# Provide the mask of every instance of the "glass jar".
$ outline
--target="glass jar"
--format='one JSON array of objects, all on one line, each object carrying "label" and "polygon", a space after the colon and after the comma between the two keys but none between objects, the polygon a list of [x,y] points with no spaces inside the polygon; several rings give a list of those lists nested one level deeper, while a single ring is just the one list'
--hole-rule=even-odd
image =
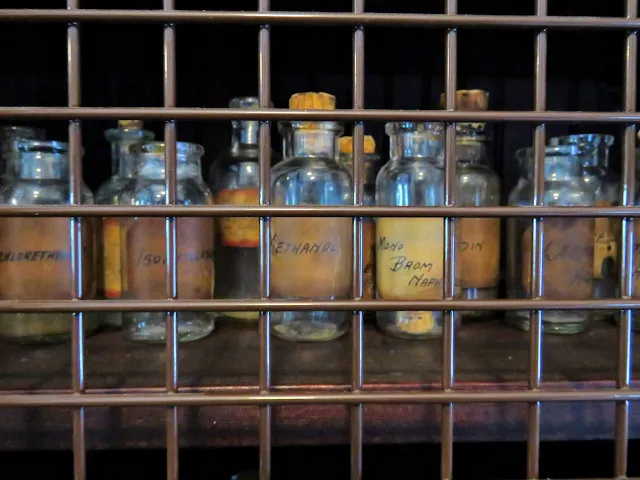
[{"label": "glass jar", "polygon": [[[6,281],[0,283],[0,299],[29,301],[68,300],[73,298],[72,276],[71,225],[69,218],[35,216],[22,218],[5,217],[0,220],[0,274]],[[62,142],[48,141],[21,140],[16,143],[20,161],[13,163],[14,171],[11,180],[4,192],[3,203],[18,206],[41,205],[61,205],[70,204],[68,144]],[[54,343],[68,340],[71,335],[74,313],[0,313],[0,334],[10,340],[23,344]],[[95,294],[94,257],[94,239],[91,219],[86,218],[81,220],[82,238],[82,289],[84,298],[91,299]],[[93,204],[93,195],[83,183],[81,194],[81,204]],[[91,315],[84,315],[85,335],[96,328]]]},{"label": "glass jar", "polygon": [[[618,175],[609,168],[609,150],[615,139],[612,135],[590,134],[578,134],[567,136],[550,138],[550,145],[578,145],[581,154],[584,180],[595,190],[596,200],[596,206],[615,206],[619,205],[620,185],[620,180]],[[594,299],[608,299],[618,297],[618,246],[621,227],[620,218],[595,218],[594,247],[594,281]],[[605,318],[613,316],[614,311],[593,311],[594,318]]]},{"label": "glass jar", "polygon": [[[376,277],[377,297],[384,300],[441,300],[444,296],[444,218],[376,218]],[[381,168],[376,180],[376,204],[380,206],[406,207],[411,206],[439,206],[444,204],[444,177],[442,169],[436,167],[440,153],[441,124],[405,122],[386,123],[386,132],[390,139],[390,161]],[[404,338],[425,338],[442,336],[443,326],[443,311],[377,311],[377,326],[385,333]]]},{"label": "glass jar", "polygon": [[[275,299],[296,300],[330,300],[352,298],[352,253],[353,231],[351,218],[301,218],[274,217],[271,222],[271,297]],[[352,178],[344,166],[338,164],[339,149],[338,138],[343,128],[338,122],[279,122],[279,131],[283,138],[283,160],[272,169],[272,204],[278,206],[323,205],[352,205]],[[328,341],[339,337],[347,331],[351,312],[329,311],[297,312],[272,312],[273,335],[292,341]]]},{"label": "glass jar", "polygon": [[20,154],[19,154],[16,142],[21,139],[32,140],[44,140],[46,135],[45,131],[41,129],[37,129],[23,126],[3,126],[0,130],[0,159],[2,163],[0,165],[0,190],[9,183],[14,176],[16,166],[19,162]]},{"label": "glass jar", "polygon": [[[543,280],[543,299],[590,300],[593,295],[594,236],[595,222],[593,218],[556,217],[544,219],[543,237],[544,249]],[[595,192],[582,176],[582,161],[579,147],[575,145],[546,147],[544,171],[544,191],[542,206],[595,206]],[[509,218],[507,225],[508,294],[510,298],[530,298],[531,292],[532,218]],[[584,331],[591,316],[590,312],[585,310],[543,311],[543,333],[572,334]],[[533,202],[533,183],[532,179],[533,163],[532,148],[527,153],[529,159],[527,179],[512,190],[508,201],[511,206],[531,206]],[[530,324],[530,310],[507,312],[507,321],[520,328],[528,331]]]},{"label": "glass jar", "polygon": [[[363,217],[363,299],[370,300],[375,298],[375,220],[371,217]],[[368,206],[375,206],[375,183],[377,174],[381,167],[381,160],[379,155],[375,153],[375,142],[372,136],[364,136],[364,168],[363,191],[363,205]],[[349,136],[340,137],[340,163],[344,165],[348,171],[352,172],[353,166],[353,138]],[[375,312],[365,312],[365,317],[373,316]]]},{"label": "glass jar", "polygon": [[[147,300],[167,298],[165,218],[135,217],[122,219],[120,231],[122,284],[122,298]],[[214,221],[212,217],[184,217],[176,219],[177,273],[178,300],[208,300],[213,298],[214,280]],[[136,157],[137,171],[134,179],[128,183],[120,197],[120,203],[127,205],[164,205],[166,201],[165,178],[165,144],[161,142],[147,142],[131,146],[131,151]],[[213,203],[212,195],[201,176],[201,160],[204,150],[200,145],[178,142],[176,147],[177,157],[176,205],[208,205]],[[154,343],[164,343],[166,339],[166,314],[162,312],[124,312],[123,317],[123,326],[126,337],[132,340]],[[210,334],[214,328],[213,316],[205,312],[177,312],[178,341],[183,342],[198,340]]]},{"label": "glass jar", "polygon": [[[118,128],[105,130],[105,137],[111,144],[112,176],[96,190],[95,199],[97,204],[110,205],[119,205],[120,197],[126,185],[134,176],[136,168],[135,161],[135,156],[130,153],[130,147],[135,144],[154,139],[155,135],[152,131],[142,130],[143,124],[138,120],[118,120]],[[99,299],[119,299],[121,295],[120,234],[120,219],[116,217],[103,217],[101,221],[100,229],[97,240],[98,260],[97,294]],[[122,324],[122,312],[100,312],[100,320],[103,325],[115,328],[120,328]]]},{"label": "glass jar", "polygon": [[[461,292],[462,298],[470,300],[477,299],[485,300],[497,298],[500,273],[501,230],[499,218],[476,218],[469,217],[457,219],[458,257]],[[488,165],[484,136],[478,135],[472,124],[462,124],[458,126],[456,135],[457,185],[455,201],[457,206],[469,207],[478,206],[498,206],[500,202],[500,178]],[[464,317],[480,317],[489,316],[496,312],[484,311],[464,311]]]},{"label": "glass jar", "polygon": [[[240,217],[219,218],[216,239],[215,259],[216,263],[216,298],[235,299],[255,299],[260,297],[259,286],[260,244],[260,218]],[[209,184],[213,192],[217,204],[226,205],[259,205],[259,121],[232,121],[231,147],[218,156],[211,168],[209,176]],[[230,101],[229,108],[259,108],[259,99],[255,97],[237,97]],[[260,312],[223,312],[224,316],[242,320],[257,320]]]}]

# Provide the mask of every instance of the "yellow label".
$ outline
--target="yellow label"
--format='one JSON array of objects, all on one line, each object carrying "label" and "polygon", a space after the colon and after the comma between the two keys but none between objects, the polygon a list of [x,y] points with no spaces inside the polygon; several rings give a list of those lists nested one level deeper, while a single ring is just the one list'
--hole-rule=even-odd
[{"label": "yellow label", "polygon": [[102,223],[103,251],[103,269],[105,296],[108,298],[121,298],[121,275],[120,242],[120,221],[116,218],[104,218]]},{"label": "yellow label", "polygon": [[[223,246],[234,247],[254,248],[259,247],[260,238],[259,227],[259,218],[245,217],[225,217],[220,219],[221,235],[221,242]],[[224,205],[259,205],[259,190],[256,188],[243,188],[241,189],[226,189],[219,192],[217,196],[217,203]]]},{"label": "yellow label", "polygon": [[435,300],[443,298],[444,250],[444,219],[438,218],[381,218],[377,220],[376,265],[378,298],[396,300]]},{"label": "yellow label", "polygon": [[[594,257],[593,270],[595,279],[603,279],[604,263],[609,259],[617,265],[617,233],[620,220],[613,218],[595,218],[595,225]],[[597,206],[612,206],[613,202],[597,202]]]},{"label": "yellow label", "polygon": [[433,312],[429,311],[403,311],[396,314],[396,327],[402,332],[416,335],[428,333],[436,329],[436,325]]}]

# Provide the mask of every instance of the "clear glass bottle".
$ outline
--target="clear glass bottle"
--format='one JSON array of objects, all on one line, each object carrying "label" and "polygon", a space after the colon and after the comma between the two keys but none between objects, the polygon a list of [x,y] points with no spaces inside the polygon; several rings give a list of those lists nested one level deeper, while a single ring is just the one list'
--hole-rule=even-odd
[{"label": "clear glass bottle", "polygon": [[[543,280],[543,299],[587,300],[593,297],[594,230],[595,222],[593,218],[558,217],[544,219],[543,237],[544,249]],[[582,161],[579,147],[575,145],[546,147],[544,171],[544,192],[542,204],[546,206],[595,206],[595,191],[585,180],[582,174]],[[532,219],[524,218],[509,218],[507,224],[508,293],[510,298],[529,298],[531,293]],[[543,312],[543,333],[572,334],[582,332],[587,328],[591,313],[586,310],[569,310],[559,311],[549,310]],[[510,206],[531,206],[533,200],[532,163],[532,148],[526,155],[531,159],[528,163],[528,174],[526,179],[512,190],[509,199]],[[518,328],[528,330],[530,323],[530,311],[507,312],[506,320]]]},{"label": "clear glass bottle", "polygon": [[[122,298],[147,300],[167,298],[165,223],[165,218],[135,217],[122,219],[121,231]],[[214,222],[212,217],[184,217],[176,219],[178,294],[177,298],[187,300],[212,299],[214,286]],[[120,197],[120,203],[127,205],[162,205],[166,202],[164,153],[166,144],[160,142],[147,142],[131,146],[131,152],[137,156],[137,169],[135,177],[125,188]],[[213,203],[212,195],[201,176],[201,160],[204,150],[200,145],[177,142],[177,205],[204,205]],[[123,317],[123,327],[126,337],[132,340],[154,343],[164,343],[166,339],[166,314],[162,312],[124,312]],[[181,343],[206,338],[214,329],[213,315],[205,312],[178,312],[177,317],[178,338]]]},{"label": "clear glass bottle", "polygon": [[[377,297],[384,300],[438,300],[444,297],[444,218],[376,218],[376,279]],[[437,167],[440,150],[442,124],[405,122],[395,122],[386,124],[386,132],[390,139],[390,161],[381,168],[376,181],[376,204],[380,206],[406,207],[411,206],[441,206],[444,201],[444,178],[442,169]],[[386,333],[403,338],[425,338],[441,336],[443,327],[443,311],[377,311],[377,326]]]},{"label": "clear glass bottle", "polygon": [[[0,283],[0,300],[40,301],[47,300],[69,300],[73,298],[71,254],[71,224],[69,218],[37,217],[19,218],[7,217],[0,219],[0,273],[6,281]],[[19,161],[13,163],[14,173],[4,192],[3,203],[17,206],[40,205],[61,205],[70,204],[68,144],[62,142],[48,141],[21,140],[17,142]],[[0,313],[0,334],[10,340],[23,344],[56,343],[70,339],[73,317],[73,313]],[[81,221],[82,235],[82,273],[84,298],[91,299],[95,294],[94,237],[91,219],[86,218]],[[81,204],[93,204],[93,195],[83,183],[81,195]],[[93,331],[96,326],[90,315],[84,315],[85,335]]]},{"label": "clear glass bottle", "polygon": [[[239,217],[219,218],[216,239],[216,298],[235,299],[255,299],[260,297],[259,287],[260,243],[259,218]],[[209,185],[213,192],[217,204],[226,205],[259,205],[259,121],[232,121],[231,147],[218,156],[212,165],[209,176]],[[259,99],[255,97],[237,97],[230,101],[229,108],[259,108]],[[244,320],[257,320],[260,312],[223,312],[224,316]]]},{"label": "clear glass bottle", "polygon": [[[471,300],[476,299],[497,299],[500,276],[500,265],[501,239],[499,218],[468,218],[457,219],[458,255],[461,292],[462,298]],[[489,167],[484,135],[478,135],[478,131],[470,124],[460,124],[456,130],[457,186],[455,201],[457,206],[498,206],[500,202],[500,180],[498,175]],[[464,311],[464,317],[482,317],[489,316],[494,312],[484,311]]]},{"label": "clear glass bottle", "polygon": [[[351,218],[295,218],[273,217],[271,223],[271,297],[275,299],[300,300],[327,300],[352,298],[352,251],[353,231]],[[272,204],[278,206],[323,205],[352,205],[352,179],[346,168],[338,163],[339,149],[338,138],[343,130],[338,122],[279,122],[279,131],[283,138],[283,160],[272,169]],[[292,341],[328,341],[339,337],[347,331],[351,312],[327,311],[308,312],[272,312],[273,335]]]},{"label": "clear glass bottle", "polygon": [[[375,220],[371,217],[364,217],[363,223],[363,299],[370,300],[375,298]],[[363,204],[366,206],[375,206],[375,184],[377,175],[381,167],[381,159],[379,155],[375,153],[375,142],[372,136],[364,136],[364,170],[363,193]],[[340,137],[340,163],[344,165],[348,171],[352,171],[353,167],[353,138],[349,136]],[[364,312],[367,317],[374,316],[374,312]]]},{"label": "clear glass bottle", "polygon": [[[596,206],[615,206],[619,204],[620,194],[620,178],[609,166],[609,150],[615,139],[612,135],[592,134],[577,134],[568,136],[550,138],[550,145],[577,145],[582,159],[583,175],[586,182],[595,190],[596,200]],[[614,298],[618,297],[618,248],[621,225],[619,218],[595,218],[594,249],[594,299],[601,299]],[[595,318],[604,318],[611,317],[615,312],[603,310],[593,312]]]},{"label": "clear glass bottle", "polygon": [[[118,128],[105,130],[105,137],[111,144],[112,176],[96,190],[95,199],[97,204],[112,205],[119,204],[120,196],[128,182],[133,178],[136,170],[135,156],[130,153],[130,146],[146,141],[153,140],[155,136],[153,132],[142,129],[143,125],[142,121],[136,120],[118,120]],[[97,242],[98,275],[97,280],[97,296],[101,299],[119,299],[121,294],[120,235],[120,219],[116,217],[106,217],[101,219]],[[120,328],[122,324],[122,312],[100,312],[100,322],[109,327]]]},{"label": "clear glass bottle", "polygon": [[14,173],[20,157],[17,146],[17,141],[21,139],[32,140],[44,140],[46,135],[45,130],[22,126],[3,126],[0,130],[0,159],[2,163],[0,165],[0,190],[13,179]]}]

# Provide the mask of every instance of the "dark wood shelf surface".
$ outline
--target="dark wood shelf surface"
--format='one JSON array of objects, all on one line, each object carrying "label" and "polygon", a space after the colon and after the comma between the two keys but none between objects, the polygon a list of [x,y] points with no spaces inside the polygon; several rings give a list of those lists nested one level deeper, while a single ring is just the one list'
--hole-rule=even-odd
[{"label": "dark wood shelf surface", "polygon": [[[526,389],[528,361],[528,333],[511,329],[497,320],[462,325],[456,337],[456,388],[464,390]],[[179,347],[179,376],[181,388],[215,390],[240,386],[248,391],[258,389],[259,340],[256,326],[238,325],[222,319],[212,337]],[[591,389],[613,387],[616,371],[617,329],[610,323],[596,323],[588,333],[574,336],[544,336],[543,377],[545,388]],[[365,388],[380,390],[440,389],[442,354],[440,340],[412,341],[389,338],[367,324],[364,335]],[[85,377],[88,391],[141,389],[161,390],[164,384],[164,347],[130,343],[123,339],[120,332],[101,332],[86,340]],[[340,340],[322,344],[292,343],[272,338],[272,379],[274,388],[299,390],[346,389],[350,383],[351,340],[349,335]],[[34,392],[70,389],[70,345],[33,348],[0,343],[0,391]],[[165,417],[163,408],[92,408],[86,410],[87,448],[154,448],[164,446]],[[181,446],[189,447],[257,445],[259,438],[258,429],[259,411],[257,407],[223,407],[179,408]],[[273,438],[275,445],[347,443],[349,438],[348,408],[340,405],[320,406],[284,406],[273,408]],[[0,410],[0,449],[62,449],[71,445],[71,410],[59,408],[38,409],[13,408]],[[365,443],[395,443],[439,440],[439,407],[434,405],[373,405],[365,407]],[[543,403],[541,433],[544,440],[569,440],[614,438],[614,404],[603,402]],[[526,431],[526,405],[516,404],[455,405],[455,439],[459,441],[525,440]],[[631,404],[630,437],[640,437],[640,409]],[[640,353],[633,351],[633,372],[639,371]]]}]

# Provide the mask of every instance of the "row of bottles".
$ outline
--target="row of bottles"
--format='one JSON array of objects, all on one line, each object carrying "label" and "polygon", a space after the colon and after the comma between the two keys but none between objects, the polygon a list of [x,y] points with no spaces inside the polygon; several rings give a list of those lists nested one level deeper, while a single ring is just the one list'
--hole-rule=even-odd
[{"label": "row of bottles", "polygon": [[[124,218],[82,219],[82,273],[84,298],[167,299],[165,218]],[[271,218],[270,285],[272,299],[307,300],[349,299],[352,295],[353,229],[351,218]],[[259,218],[182,217],[176,220],[178,298],[192,300],[218,298],[248,299],[259,298]],[[445,221],[441,218],[368,218],[363,221],[364,297],[391,300],[436,300],[444,297]],[[272,153],[271,205],[353,205],[353,143],[338,122],[284,121],[277,125],[284,144],[282,162]],[[383,165],[372,137],[364,136],[364,204],[396,207],[444,205],[444,156],[442,123],[394,122],[385,125],[390,141],[390,160]],[[544,298],[577,300],[616,297],[617,245],[620,220],[601,218],[549,218],[544,220]],[[0,300],[71,299],[71,251],[68,218],[0,218],[0,273],[13,281],[0,283]],[[177,144],[177,203],[181,205],[259,205],[258,121],[233,121],[232,146],[215,160],[206,182],[201,173],[202,146],[181,142]],[[619,183],[608,167],[608,150],[614,138],[602,135],[577,135],[552,139],[545,152],[543,205],[556,206],[614,205],[618,201]],[[2,202],[14,205],[69,204],[69,163],[66,143],[43,140],[44,132],[7,127],[3,132],[3,156],[6,166],[2,184]],[[83,186],[81,202],[117,205],[163,205],[166,201],[164,147],[139,121],[123,121],[105,134],[112,147],[113,175],[94,195]],[[500,275],[502,220],[495,218],[460,218],[455,221],[457,248],[454,297],[470,299],[497,299]],[[483,124],[463,123],[456,125],[456,206],[494,206],[500,204],[500,178],[488,165],[489,134]],[[273,334],[294,341],[325,341],[341,337],[348,329],[351,312],[271,312]],[[69,338],[72,314],[60,313],[0,314],[0,335],[24,343],[51,342]],[[507,219],[506,253],[508,297],[530,297],[532,239],[530,218]],[[122,328],[128,339],[147,342],[165,342],[165,314],[161,312],[126,312],[86,313],[86,334],[103,325]],[[381,331],[409,339],[441,336],[444,312],[381,311],[376,316]],[[549,311],[544,314],[544,331],[556,333],[575,333],[585,330],[593,311]],[[529,147],[517,152],[521,177],[509,196],[509,205],[524,206],[533,204],[532,151]],[[177,313],[179,341],[198,340],[214,330],[214,315],[206,312]],[[335,97],[324,93],[302,93],[291,96],[290,109],[335,109]],[[486,91],[460,91],[457,99],[458,109],[487,109]],[[508,313],[507,321],[520,328],[528,329],[529,311]],[[257,98],[232,99],[231,107],[258,108]],[[222,312],[225,316],[248,320],[257,320],[258,312]],[[466,319],[489,312],[461,312]]]}]

